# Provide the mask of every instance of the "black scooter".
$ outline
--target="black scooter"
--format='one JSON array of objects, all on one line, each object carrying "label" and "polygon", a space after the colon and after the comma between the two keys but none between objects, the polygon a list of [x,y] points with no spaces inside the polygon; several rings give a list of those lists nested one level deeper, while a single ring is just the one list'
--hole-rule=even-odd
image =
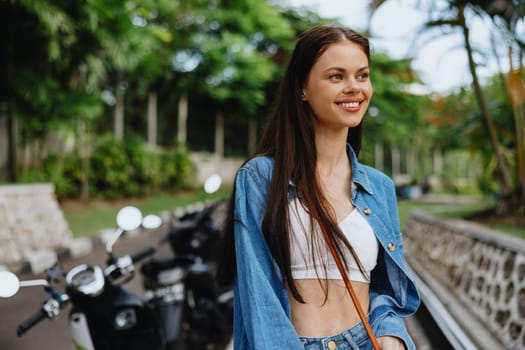
[{"label": "black scooter", "polygon": [[[20,337],[42,320],[56,318],[64,307],[71,304],[69,321],[73,341],[76,349],[93,350],[123,350],[166,349],[166,341],[163,325],[154,306],[143,297],[127,290],[121,285],[132,278],[135,264],[155,253],[155,248],[147,248],[135,254],[117,257],[112,252],[112,247],[125,231],[135,230],[142,224],[149,229],[161,223],[160,218],[151,215],[143,219],[139,210],[134,207],[125,207],[118,212],[117,219],[118,227],[106,243],[106,249],[109,255],[106,269],[96,265],[91,266],[82,264],[72,268],[67,274],[58,266],[48,269],[46,280],[19,281],[16,275],[7,271],[0,271],[0,297],[9,297],[15,294],[21,286],[44,286],[48,298],[37,313],[19,325],[17,332]],[[61,292],[53,286],[65,275],[65,292]]]},{"label": "black scooter", "polygon": [[[8,297],[15,294],[20,286],[42,285],[49,296],[37,313],[18,327],[18,334],[22,335],[43,319],[55,319],[66,305],[71,304],[70,318],[71,334],[77,349],[94,350],[118,349],[145,350],[170,350],[223,348],[230,339],[233,314],[233,292],[231,288],[218,286],[214,278],[215,268],[214,253],[219,237],[219,228],[213,219],[213,215],[222,202],[218,202],[203,209],[170,221],[172,225],[158,246],[145,248],[133,256],[114,256],[112,248],[124,232],[137,229],[141,225],[146,228],[157,228],[162,224],[160,217],[151,215],[144,218],[136,207],[127,207],[120,210],[117,216],[118,228],[105,244],[109,256],[105,270],[99,266],[79,265],[71,269],[65,276],[65,294],[53,287],[54,281],[60,280],[64,273],[58,266],[48,270],[47,279],[34,281],[19,281],[15,275],[6,271],[0,272],[0,297]],[[133,277],[136,264],[159,253],[162,243],[169,243],[169,255],[146,260],[140,268],[145,295],[141,296],[127,290],[122,285]],[[220,178],[212,177],[205,182],[205,191],[210,193],[216,190],[220,184]]]},{"label": "black scooter", "polygon": [[[163,324],[169,325],[166,337],[170,343],[178,339],[189,349],[197,349],[222,348],[231,339],[233,318],[233,290],[231,286],[219,286],[215,280],[216,261],[215,255],[220,237],[220,229],[213,217],[217,210],[222,210],[222,202],[217,202],[196,212],[184,215],[176,220],[169,220],[173,223],[161,243],[168,244],[172,252],[163,257],[156,257],[144,263],[140,269],[146,294],[150,301],[160,313]],[[213,178],[209,178],[205,184],[209,185]],[[220,183],[221,179],[214,179]]]}]

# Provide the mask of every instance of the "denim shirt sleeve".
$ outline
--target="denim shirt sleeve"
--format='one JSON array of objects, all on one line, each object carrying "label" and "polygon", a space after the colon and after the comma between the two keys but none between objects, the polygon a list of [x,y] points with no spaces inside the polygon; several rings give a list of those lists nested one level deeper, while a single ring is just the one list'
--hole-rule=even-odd
[{"label": "denim shirt sleeve", "polygon": [[237,173],[235,195],[235,224],[234,229],[237,270],[234,290],[235,294],[234,303],[234,346],[236,350],[299,349],[304,350],[304,346],[299,339],[291,322],[288,297],[282,281],[279,270],[272,258],[261,229],[261,224],[265,209],[267,187],[272,163],[266,158],[258,159],[256,158],[243,166]]},{"label": "denim shirt sleeve", "polygon": [[[376,182],[374,197],[382,200],[372,206],[377,207],[376,212],[382,213],[381,218],[382,224],[375,226],[381,246],[380,253],[378,257],[378,264],[372,273],[372,279],[370,291],[370,302],[372,327],[377,337],[384,336],[395,336],[403,340],[407,349],[415,349],[415,345],[408,332],[403,318],[415,312],[419,305],[420,299],[415,284],[410,278],[405,265],[403,242],[399,224],[397,203],[394,184],[388,177],[380,175]],[[389,250],[389,245],[394,248]]]}]

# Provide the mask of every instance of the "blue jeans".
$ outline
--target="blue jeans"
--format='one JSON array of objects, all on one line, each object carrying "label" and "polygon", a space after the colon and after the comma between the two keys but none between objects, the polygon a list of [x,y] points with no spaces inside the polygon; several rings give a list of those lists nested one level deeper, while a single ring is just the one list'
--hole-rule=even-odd
[{"label": "blue jeans", "polygon": [[365,329],[362,323],[360,322],[350,328],[336,335],[318,338],[306,337],[299,337],[302,342],[303,342],[305,350],[370,350],[372,347]]}]

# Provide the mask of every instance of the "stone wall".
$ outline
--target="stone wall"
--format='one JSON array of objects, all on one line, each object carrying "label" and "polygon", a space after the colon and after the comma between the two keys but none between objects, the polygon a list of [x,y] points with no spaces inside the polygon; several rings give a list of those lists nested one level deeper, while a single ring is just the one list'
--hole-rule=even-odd
[{"label": "stone wall", "polygon": [[[56,250],[69,244],[73,239],[67,223],[59,206],[54,193],[54,186],[50,184],[27,184],[25,185],[8,185],[0,186],[0,264],[11,266],[18,263],[26,262],[30,263],[36,259],[56,260]],[[37,272],[34,267],[32,272]]]},{"label": "stone wall", "polygon": [[[493,338],[497,339],[507,349],[525,349],[525,241],[475,224],[460,220],[439,218],[417,211],[411,214],[403,230],[407,260],[414,270],[435,280],[452,296],[451,301],[457,301],[485,327]],[[474,339],[483,332],[472,321],[462,324]],[[445,302],[460,321],[467,318],[449,303]],[[486,348],[482,342],[479,348]]]},{"label": "stone wall", "polygon": [[190,155],[192,161],[195,165],[197,171],[195,181],[199,184],[203,183],[207,177],[213,174],[219,174],[223,180],[223,184],[231,186],[234,181],[236,173],[239,168],[246,159],[246,158],[219,157],[212,153],[198,152],[191,152]]},{"label": "stone wall", "polygon": [[0,181],[7,181],[9,172],[8,171],[9,143],[8,144],[9,136],[7,130],[7,118],[4,112],[0,103]]}]

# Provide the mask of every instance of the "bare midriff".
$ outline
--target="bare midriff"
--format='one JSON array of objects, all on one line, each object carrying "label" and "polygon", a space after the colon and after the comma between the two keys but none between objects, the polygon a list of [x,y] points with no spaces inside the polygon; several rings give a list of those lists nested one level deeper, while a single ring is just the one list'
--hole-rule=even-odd
[{"label": "bare midriff", "polygon": [[[289,291],[289,297],[291,308],[291,314],[292,322],[299,336],[308,337],[322,337],[334,335],[350,328],[360,321],[359,315],[345,286],[343,280],[322,280],[321,283],[316,279],[306,279],[304,280],[295,280],[298,289],[305,303],[301,303],[294,298]],[[362,308],[366,315],[369,305],[369,283],[352,281],[352,286],[360,302]],[[323,288],[324,284],[327,288]]]}]

